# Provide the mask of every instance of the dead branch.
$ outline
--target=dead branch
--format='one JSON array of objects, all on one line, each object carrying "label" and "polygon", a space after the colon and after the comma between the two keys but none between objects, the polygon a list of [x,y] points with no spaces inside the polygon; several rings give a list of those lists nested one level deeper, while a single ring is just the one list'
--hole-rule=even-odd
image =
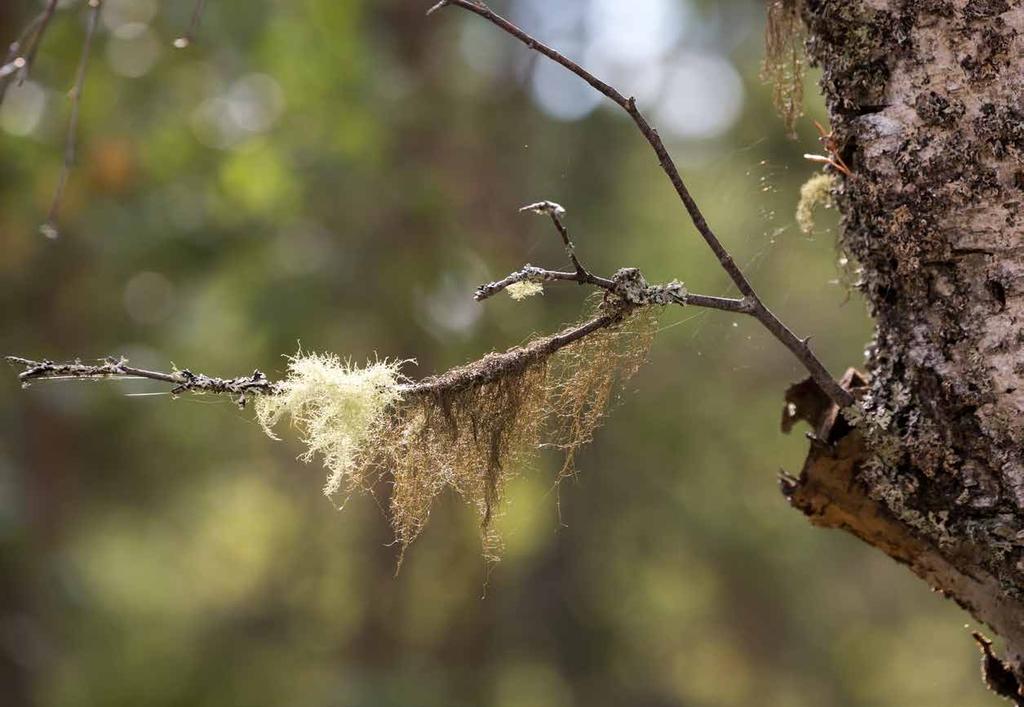
[{"label": "dead branch", "polygon": [[[684,182],[678,169],[657,132],[638,109],[634,98],[625,96],[616,89],[598,78],[570,59],[530,35],[480,2],[473,0],[442,0],[427,10],[429,15],[448,6],[455,6],[478,15],[530,48],[562,66],[585,81],[597,91],[611,100],[628,114],[653,150],[688,214],[697,231],[715,255],[722,267],[742,295],[751,316],[755,318],[778,340],[797,357],[826,394],[841,407],[848,407],[854,400],[832,376],[810,348],[807,338],[799,338],[765,305],[731,255],[710,227]],[[551,212],[553,220],[558,215]]]},{"label": "dead branch", "polygon": [[224,394],[234,396],[238,405],[244,409],[248,396],[274,394],[278,392],[277,384],[271,381],[260,371],[255,369],[252,375],[226,379],[193,372],[187,369],[165,372],[153,371],[130,366],[127,357],[109,357],[96,364],[86,364],[77,359],[73,362],[57,363],[48,360],[38,361],[15,356],[6,356],[8,363],[25,367],[18,377],[25,388],[39,380],[91,379],[146,379],[174,385],[170,392],[174,396],[186,393],[201,393]]}]

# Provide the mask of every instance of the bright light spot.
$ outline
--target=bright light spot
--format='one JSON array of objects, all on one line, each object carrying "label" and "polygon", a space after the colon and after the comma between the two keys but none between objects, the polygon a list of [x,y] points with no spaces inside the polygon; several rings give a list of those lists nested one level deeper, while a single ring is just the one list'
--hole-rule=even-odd
[{"label": "bright light spot", "polygon": [[418,311],[418,322],[426,331],[443,342],[453,336],[466,337],[470,335],[478,323],[484,309],[464,294],[486,280],[489,272],[485,264],[473,254],[465,253],[461,262],[441,272],[426,292],[416,287],[416,307]]},{"label": "bright light spot", "polygon": [[556,45],[577,34],[583,20],[587,4],[583,2],[575,2],[544,0],[519,0],[512,6],[510,15],[513,22],[541,41]]},{"label": "bright light spot", "polygon": [[138,78],[148,73],[157,61],[160,51],[159,42],[147,25],[139,23],[128,23],[117,26],[106,48],[107,59],[114,73],[131,78]]},{"label": "bright light spot", "polygon": [[588,39],[593,47],[599,47],[608,57],[619,61],[637,64],[654,60],[662,56],[676,45],[684,29],[690,22],[691,8],[688,2],[682,3],[677,0],[592,0],[586,19]]},{"label": "bright light spot", "polygon": [[504,53],[503,44],[494,41],[493,28],[484,23],[473,21],[477,18],[469,18],[462,25],[458,42],[460,53],[465,63],[475,72],[483,76],[492,77],[497,76],[501,70]]},{"label": "bright light spot", "polygon": [[225,98],[217,96],[204,101],[190,114],[190,124],[197,139],[206,146],[221,149],[226,149],[236,146],[244,137],[243,132],[230,117],[230,104]]},{"label": "bright light spot", "polygon": [[561,121],[574,121],[585,117],[596,108],[602,97],[586,83],[560,66],[544,59],[535,63],[530,85],[532,96],[539,107],[551,117]]},{"label": "bright light spot", "polygon": [[638,64],[621,60],[596,43],[591,43],[584,54],[582,65],[587,67],[592,73],[616,88],[626,95],[636,98],[641,107],[652,104],[660,95],[665,78],[665,64],[658,60]]},{"label": "bright light spot", "polygon": [[269,130],[278,119],[284,108],[284,97],[282,89],[276,80],[269,76],[261,74],[250,74],[237,80],[222,94],[211,97],[201,103],[191,114],[190,123],[194,133],[199,141],[208,146],[220,149],[236,148],[249,137]]},{"label": "bright light spot", "polygon": [[13,81],[9,86],[4,102],[0,106],[0,126],[5,132],[18,136],[27,136],[37,128],[44,114],[46,103],[46,93],[39,85],[29,80],[19,86],[17,81]]},{"label": "bright light spot", "polygon": [[175,289],[173,284],[163,275],[153,272],[140,272],[131,278],[125,287],[123,298],[125,310],[132,319],[141,324],[157,324],[171,314],[175,305]]},{"label": "bright light spot", "polygon": [[276,80],[264,74],[250,74],[236,81],[227,92],[228,115],[237,126],[246,132],[259,133],[267,131],[278,119],[284,107],[283,91]]},{"label": "bright light spot", "polygon": [[708,139],[717,137],[728,131],[740,116],[744,97],[743,81],[728,59],[714,55],[689,53],[680,57],[676,67],[670,70],[662,102],[657,108],[657,123],[676,137],[690,139]]},{"label": "bright light spot", "polygon": [[156,0],[105,0],[101,16],[104,25],[108,30],[115,32],[124,25],[133,23],[146,24],[150,23],[154,18],[158,9]]}]

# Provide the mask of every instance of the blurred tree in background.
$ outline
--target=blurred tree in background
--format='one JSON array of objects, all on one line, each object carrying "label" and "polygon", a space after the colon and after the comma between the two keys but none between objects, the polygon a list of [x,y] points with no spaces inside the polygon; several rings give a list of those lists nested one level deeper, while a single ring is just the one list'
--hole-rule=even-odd
[{"label": "blurred tree in background", "polygon": [[[813,532],[777,491],[776,470],[799,468],[807,444],[777,432],[782,389],[804,375],[795,359],[752,321],[712,311],[666,311],[650,360],[579,461],[580,476],[553,489],[554,455],[528,470],[508,492],[505,559],[490,570],[481,558],[475,515],[457,502],[440,506],[396,578],[390,529],[372,499],[353,499],[340,513],[320,495],[322,469],[297,463],[298,444],[272,442],[228,400],[126,395],[160,390],[144,384],[39,384],[22,394],[13,375],[0,379],[0,690],[5,705],[740,705],[987,705],[959,613],[885,557],[839,534]],[[106,0],[82,104],[79,159],[64,197],[59,240],[38,234],[60,169],[70,84],[82,42],[84,2],[62,3],[26,84],[11,89],[0,113],[1,349],[54,357],[124,353],[141,367],[194,366],[212,374],[235,375],[255,366],[277,375],[298,345],[353,357],[415,357],[424,376],[577,318],[584,295],[566,286],[524,303],[472,301],[473,287],[529,262],[562,263],[561,248],[543,221],[516,213],[522,203],[549,198],[565,205],[577,245],[598,272],[636,264],[654,281],[680,277],[695,291],[728,294],[728,281],[696,235],[652,156],[626,119],[580,82],[473,18],[454,13],[423,19],[424,4],[407,0],[223,0],[208,2],[196,44],[182,51],[171,47],[190,19],[191,3]],[[800,185],[818,169],[800,157],[817,146],[809,120],[790,142],[758,77],[764,6],[755,0],[509,0],[495,8],[638,98],[669,144],[704,211],[766,298],[796,331],[815,334],[818,351],[834,372],[858,363],[869,329],[862,305],[847,287],[827,217],[807,236],[793,218]],[[0,5],[0,34],[7,43],[39,7],[26,0]],[[807,112],[824,119],[811,76]]]}]

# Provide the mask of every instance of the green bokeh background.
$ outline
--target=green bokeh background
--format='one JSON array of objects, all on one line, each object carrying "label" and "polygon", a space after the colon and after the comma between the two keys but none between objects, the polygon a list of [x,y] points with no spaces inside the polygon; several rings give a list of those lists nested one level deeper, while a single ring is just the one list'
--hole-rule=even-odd
[{"label": "green bokeh background", "polygon": [[[782,390],[804,374],[791,356],[752,322],[718,312],[665,311],[649,364],[634,380],[579,463],[579,476],[552,489],[556,458],[544,455],[507,490],[504,559],[491,569],[482,561],[475,516],[454,498],[444,498],[398,574],[387,520],[372,498],[353,498],[340,511],[320,494],[324,470],[295,460],[301,449],[291,432],[275,443],[228,400],[125,395],[161,389],[144,383],[41,383],[20,391],[13,370],[0,381],[0,698],[4,705],[580,706],[621,705],[954,706],[989,704],[963,614],[886,557],[841,534],[813,529],[777,492],[776,472],[799,470],[807,441],[778,433]],[[34,123],[10,112],[0,136],[1,351],[57,359],[124,353],[142,367],[188,366],[210,374],[279,373],[298,345],[364,360],[375,355],[418,359],[418,376],[509,346],[580,316],[585,293],[567,285],[525,302],[472,302],[473,287],[529,262],[560,268],[565,257],[545,220],[517,214],[519,205],[547,197],[563,204],[582,257],[598,272],[639,265],[651,280],[683,279],[693,292],[730,294],[728,282],[694,231],[647,147],[625,118],[605,106],[576,121],[546,115],[524,84],[533,62],[525,49],[457,9],[424,19],[425,2],[406,0],[213,0],[205,11],[197,45],[181,52],[169,45],[188,23],[191,2],[107,2],[132,29],[100,28],[82,106],[80,158],[64,199],[59,240],[38,235],[59,170],[69,87],[81,45],[84,4],[70,3],[58,14],[40,52],[32,84],[46,102]],[[790,142],[758,76],[764,8],[756,1],[688,3],[690,28],[675,48],[727,57],[742,77],[743,111],[728,131],[704,141],[665,135],[705,213],[771,306],[838,372],[859,362],[871,328],[837,261],[834,214],[820,217],[815,234],[801,234],[793,218],[799,187],[817,169],[800,155],[819,150],[809,118]],[[216,103],[253,74],[270,77],[280,112],[248,131],[225,134]],[[0,39],[8,43],[38,5],[24,0],[0,6]],[[807,113],[825,119],[810,76]]]}]

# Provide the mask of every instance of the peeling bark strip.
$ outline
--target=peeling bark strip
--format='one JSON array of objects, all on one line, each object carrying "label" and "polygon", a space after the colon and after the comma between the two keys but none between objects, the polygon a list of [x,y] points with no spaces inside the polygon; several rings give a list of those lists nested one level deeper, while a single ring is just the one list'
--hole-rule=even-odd
[{"label": "peeling bark strip", "polygon": [[860,285],[877,324],[869,356],[870,381],[852,415],[857,431],[826,447],[814,446],[792,500],[818,524],[844,528],[886,551],[991,626],[1007,643],[1007,665],[1021,678],[1024,672],[1024,228],[1024,3],[998,0],[800,0],[810,59],[823,69],[822,84],[840,153],[853,174],[837,176],[836,201],[843,218],[842,247],[864,268]]},{"label": "peeling bark strip", "polygon": [[[779,485],[790,503],[808,517],[811,523],[819,527],[841,529],[851,533],[908,567],[944,596],[953,600],[1009,642],[1024,640],[1024,604],[1005,594],[995,574],[972,566],[964,567],[960,557],[950,555],[939,543],[920,533],[894,514],[883,500],[874,497],[874,489],[864,484],[864,469],[872,464],[875,452],[860,429],[852,428],[814,382],[809,379],[787,390],[787,405],[783,417],[783,431],[789,431],[796,419],[806,420],[813,428],[811,449],[799,478],[782,475]],[[868,393],[868,384],[856,371],[850,370],[841,382],[856,395]],[[986,665],[999,659],[986,657]],[[991,674],[996,671],[990,666],[985,672]]]}]

